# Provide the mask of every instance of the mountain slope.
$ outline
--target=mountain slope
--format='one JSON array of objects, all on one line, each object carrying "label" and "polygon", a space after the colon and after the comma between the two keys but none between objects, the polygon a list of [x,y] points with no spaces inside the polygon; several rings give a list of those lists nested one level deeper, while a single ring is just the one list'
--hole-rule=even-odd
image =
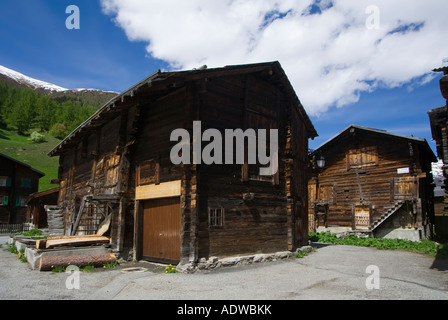
[{"label": "mountain slope", "polygon": [[34,90],[43,90],[60,92],[68,90],[68,89],[49,83],[26,76],[20,73],[13,70],[0,65],[0,77],[4,80],[8,82],[9,84],[21,87],[26,87],[30,88]]},{"label": "mountain slope", "polygon": [[75,100],[80,102],[84,105],[91,105],[99,107],[101,106],[118,94],[117,92],[92,89],[67,89],[51,83],[29,77],[21,73],[0,65],[0,80],[4,80],[10,85],[21,88],[30,88],[35,91],[42,93],[61,102],[69,100]]}]

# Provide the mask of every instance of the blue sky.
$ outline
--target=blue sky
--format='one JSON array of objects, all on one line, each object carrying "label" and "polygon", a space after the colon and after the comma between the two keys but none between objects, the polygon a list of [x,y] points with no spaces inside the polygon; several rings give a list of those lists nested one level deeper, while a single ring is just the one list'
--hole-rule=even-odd
[{"label": "blue sky", "polygon": [[[279,60],[319,133],[319,137],[310,142],[310,147],[315,148],[351,124],[366,126],[427,139],[431,147],[435,149],[431,136],[427,111],[445,104],[439,90],[440,74],[432,74],[431,69],[442,66],[442,59],[448,57],[448,45],[446,39],[445,14],[448,10],[448,1],[428,0],[423,8],[420,1],[410,0],[403,7],[403,1],[323,0],[284,1],[264,0],[222,1],[206,0],[168,0],[164,1],[140,0],[3,0],[0,15],[0,64],[29,76],[67,88],[94,88],[121,92],[157,70],[189,69],[206,64],[210,67]],[[68,5],[77,5],[80,10],[80,30],[68,30],[65,25],[68,16],[65,12]],[[367,30],[365,22],[370,16],[365,10],[374,1],[381,19],[378,30]]]}]

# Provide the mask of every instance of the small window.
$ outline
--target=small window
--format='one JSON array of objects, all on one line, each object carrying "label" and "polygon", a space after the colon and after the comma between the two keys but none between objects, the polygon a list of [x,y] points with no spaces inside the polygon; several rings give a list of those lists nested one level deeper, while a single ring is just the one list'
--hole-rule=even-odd
[{"label": "small window", "polygon": [[1,176],[0,179],[0,187],[11,187],[11,185],[12,181],[10,177],[5,176]]},{"label": "small window", "polygon": [[358,149],[353,149],[349,151],[347,158],[347,169],[359,168],[376,165],[378,161],[378,155],[377,146],[371,147],[366,147]]},{"label": "small window", "polygon": [[156,185],[160,184],[160,161],[153,160],[149,160],[145,162],[144,162],[138,166],[137,171],[137,182],[138,186],[146,185],[151,184],[156,184]]},{"label": "small window", "polygon": [[0,196],[0,206],[7,206],[9,202],[9,197],[5,195],[6,196]]},{"label": "small window", "polygon": [[31,180],[27,178],[23,178],[21,182],[21,186],[26,188],[30,188],[31,186]]},{"label": "small window", "polygon": [[249,180],[260,181],[273,182],[274,179],[274,175],[264,175],[264,176],[259,174],[261,166],[257,164],[252,164],[254,165],[249,164]]},{"label": "small window", "polygon": [[337,196],[336,189],[336,184],[332,184],[334,185],[323,185],[319,187],[318,202],[322,203],[326,203],[335,205],[336,203],[336,194]]},{"label": "small window", "polygon": [[224,215],[224,208],[209,208],[209,226],[212,227],[223,227]]},{"label": "small window", "polygon": [[26,199],[27,198],[18,196],[17,198],[16,196],[16,207],[26,207]]},{"label": "small window", "polygon": [[260,175],[260,168],[264,167],[258,164],[249,164],[246,162],[242,167],[242,181],[258,181],[269,182],[275,185],[279,185],[279,172],[278,167],[276,173],[272,175]]}]

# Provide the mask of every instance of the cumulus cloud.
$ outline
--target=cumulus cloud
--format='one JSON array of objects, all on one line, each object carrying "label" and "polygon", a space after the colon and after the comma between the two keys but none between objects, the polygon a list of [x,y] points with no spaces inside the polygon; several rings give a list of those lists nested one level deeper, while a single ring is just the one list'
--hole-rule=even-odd
[{"label": "cumulus cloud", "polygon": [[130,41],[147,41],[147,53],[153,57],[168,62],[172,69],[191,69],[206,64],[210,67],[279,60],[309,115],[318,115],[333,107],[338,107],[357,102],[362,92],[370,92],[379,87],[395,87],[405,85],[418,85],[431,79],[431,69],[439,66],[443,58],[448,57],[448,43],[446,39],[446,13],[448,9],[448,1],[444,0],[294,0],[128,0],[101,0],[103,12],[111,16],[119,27],[123,29]]}]

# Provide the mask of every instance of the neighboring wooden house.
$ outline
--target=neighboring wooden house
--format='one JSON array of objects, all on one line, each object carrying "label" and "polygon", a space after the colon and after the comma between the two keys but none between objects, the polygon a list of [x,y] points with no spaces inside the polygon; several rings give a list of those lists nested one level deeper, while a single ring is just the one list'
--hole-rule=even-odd
[{"label": "neighboring wooden house", "polygon": [[59,187],[51,189],[36,193],[30,195],[26,201],[28,208],[26,217],[26,221],[33,224],[37,228],[48,228],[47,213],[44,206],[57,206],[58,200],[59,191]]},{"label": "neighboring wooden house", "polygon": [[444,162],[442,168],[444,180],[443,182],[444,186],[444,197],[440,197],[440,200],[437,205],[440,209],[436,215],[436,235],[441,238],[448,239],[448,193],[447,189],[448,169],[448,66],[432,70],[436,72],[443,72],[443,76],[440,80],[440,89],[443,97],[446,99],[447,103],[445,106],[431,110],[428,113],[430,121],[432,136],[436,143],[437,153],[438,157]]},{"label": "neighboring wooden house", "polygon": [[406,238],[415,240],[421,237],[428,237],[432,231],[434,214],[433,197],[433,180],[431,172],[431,163],[437,160],[426,140],[390,133],[386,131],[351,125],[311,153],[311,159],[323,156],[326,161],[325,167],[321,170],[316,170],[313,177],[309,180],[309,215],[311,229],[337,231],[360,230],[371,233],[376,237],[389,237]]},{"label": "neighboring wooden house", "polygon": [[0,224],[20,224],[25,222],[27,209],[26,200],[30,194],[37,192],[38,190],[39,179],[46,174],[34,169],[28,165],[10,157],[0,153]]},{"label": "neighboring wooden house", "polygon": [[[167,262],[195,262],[202,258],[290,250],[308,242],[307,201],[308,139],[318,135],[279,63],[269,63],[242,65],[211,69],[204,67],[196,70],[173,72],[156,72],[110,101],[52,150],[48,155],[60,157],[59,179],[60,187],[58,206],[65,211],[65,234],[80,234],[93,233],[105,216],[111,215],[110,234],[112,247],[125,258],[142,259]],[[190,136],[194,133],[193,121],[201,121],[202,132],[207,129],[216,129],[224,135],[226,129],[278,129],[279,157],[277,173],[270,176],[259,176],[259,165],[249,164],[246,157],[244,164],[172,164],[170,153],[178,141],[170,141],[170,134],[178,128],[186,129]],[[185,149],[194,156],[194,141]]]}]

